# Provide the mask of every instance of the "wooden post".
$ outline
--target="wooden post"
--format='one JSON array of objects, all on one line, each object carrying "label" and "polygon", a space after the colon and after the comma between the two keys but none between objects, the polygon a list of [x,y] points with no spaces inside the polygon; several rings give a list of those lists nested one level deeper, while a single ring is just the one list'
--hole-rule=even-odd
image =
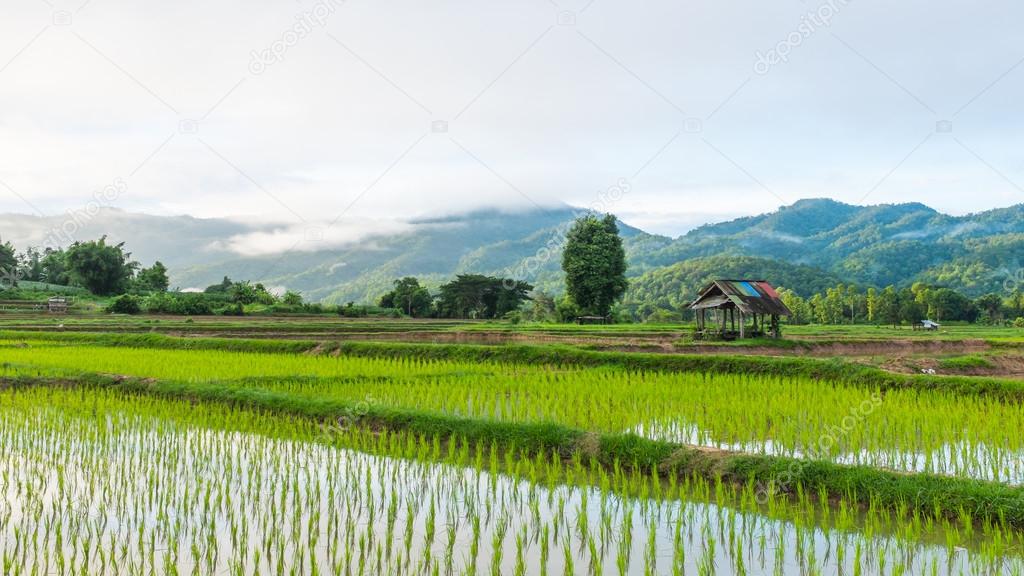
[{"label": "wooden post", "polygon": [[741,309],[739,316],[740,321],[739,336],[742,340],[746,335],[745,326],[745,316]]}]

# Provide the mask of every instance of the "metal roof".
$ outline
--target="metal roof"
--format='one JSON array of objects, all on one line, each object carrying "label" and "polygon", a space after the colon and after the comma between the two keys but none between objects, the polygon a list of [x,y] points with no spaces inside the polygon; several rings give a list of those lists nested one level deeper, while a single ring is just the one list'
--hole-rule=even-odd
[{"label": "metal roof", "polygon": [[720,279],[713,281],[701,290],[696,300],[690,305],[690,309],[702,309],[734,306],[745,314],[773,314],[781,316],[791,316],[791,312],[782,301],[777,292],[766,280],[748,280]]}]

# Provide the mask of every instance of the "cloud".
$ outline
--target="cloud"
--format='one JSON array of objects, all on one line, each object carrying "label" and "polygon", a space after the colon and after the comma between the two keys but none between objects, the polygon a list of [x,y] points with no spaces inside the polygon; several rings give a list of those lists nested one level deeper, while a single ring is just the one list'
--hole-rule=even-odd
[{"label": "cloud", "polygon": [[[298,240],[305,223],[345,216],[393,230],[388,222],[477,208],[592,204],[598,193],[625,177],[633,190],[614,210],[664,233],[679,234],[708,218],[763,212],[805,197],[828,195],[857,203],[919,200],[954,215],[1018,201],[1024,168],[1014,154],[1024,143],[1024,118],[1016,111],[1024,75],[1008,73],[1020,57],[1013,52],[1024,5],[1004,0],[979,5],[963,2],[852,3],[766,75],[755,74],[756,54],[780,43],[816,5],[762,2],[684,3],[663,0],[635,3],[534,2],[344,2],[293,41],[287,34],[324,0],[245,0],[153,2],[55,0],[48,2],[9,2],[0,21],[0,211],[53,215],[81,209],[95,191],[122,177],[129,190],[113,205],[126,211],[219,218],[239,216],[273,218],[288,225],[235,234],[222,248],[261,253]],[[252,71],[252,55],[281,43],[287,44],[259,74]],[[358,230],[327,235],[343,244],[364,232]],[[955,117],[951,131],[936,132],[936,121]]]},{"label": "cloud", "polygon": [[372,239],[412,232],[416,227],[408,222],[364,219],[347,219],[334,225],[327,223],[284,224],[233,235],[225,239],[212,242],[209,246],[209,250],[228,252],[242,256],[262,256],[293,252],[312,252],[350,247],[359,244],[362,249],[372,249]]}]

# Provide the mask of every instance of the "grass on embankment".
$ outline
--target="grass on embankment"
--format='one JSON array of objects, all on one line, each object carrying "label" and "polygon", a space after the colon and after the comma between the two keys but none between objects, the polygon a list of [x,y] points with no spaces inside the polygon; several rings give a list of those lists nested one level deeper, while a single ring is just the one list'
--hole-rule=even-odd
[{"label": "grass on embankment", "polygon": [[841,465],[827,462],[725,452],[648,439],[631,434],[598,434],[550,423],[513,423],[457,417],[378,405],[299,397],[263,390],[241,389],[220,384],[199,384],[87,375],[75,380],[12,378],[0,380],[0,386],[12,387],[46,385],[61,386],[103,387],[127,394],[145,394],[163,398],[220,403],[242,409],[262,411],[330,423],[344,418],[351,424],[375,430],[403,431],[447,441],[465,441],[471,444],[494,445],[531,454],[557,452],[567,459],[578,456],[585,462],[613,468],[617,465],[647,472],[656,468],[660,474],[695,475],[737,483],[756,482],[786,492],[802,486],[804,490],[822,491],[832,498],[845,498],[895,509],[906,508],[963,519],[965,514],[980,522],[1002,522],[1024,529],[1024,489],[991,482],[921,474],[907,474],[873,468]]}]

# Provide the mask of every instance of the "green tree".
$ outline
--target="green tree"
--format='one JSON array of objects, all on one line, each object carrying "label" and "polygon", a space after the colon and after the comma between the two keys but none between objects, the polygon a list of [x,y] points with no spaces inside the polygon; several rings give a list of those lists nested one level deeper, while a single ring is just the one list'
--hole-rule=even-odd
[{"label": "green tree", "polygon": [[289,290],[282,296],[281,301],[282,304],[290,306],[301,306],[303,303],[303,298],[301,294],[297,292]]},{"label": "green tree", "polygon": [[204,293],[211,294],[225,294],[229,293],[235,284],[228,276],[224,276],[221,282],[217,284],[211,285],[204,289]]},{"label": "green tree", "polygon": [[24,280],[38,282],[43,281],[42,276],[42,261],[43,255],[37,248],[28,247],[19,259],[20,278]]},{"label": "green tree", "polygon": [[380,306],[386,308],[395,308],[400,309],[407,315],[411,317],[425,317],[430,316],[432,309],[432,298],[428,290],[420,285],[419,281],[414,277],[407,277],[393,281],[394,288],[380,299]]},{"label": "green tree", "polygon": [[228,291],[229,297],[232,302],[243,305],[255,304],[257,303],[270,305],[276,302],[276,297],[267,290],[263,284],[259,283],[253,284],[248,281],[235,282]]},{"label": "green tree", "polygon": [[131,294],[123,294],[112,301],[107,308],[107,312],[119,314],[139,314],[142,308],[139,297]]},{"label": "green tree", "polygon": [[473,274],[456,276],[456,279],[441,286],[438,297],[438,315],[444,317],[490,319],[503,317],[508,313],[518,309],[522,303],[530,299],[529,294],[534,287],[525,282]]},{"label": "green tree", "polygon": [[126,253],[123,248],[123,243],[107,245],[105,236],[96,241],[76,242],[69,247],[66,256],[67,266],[72,276],[93,294],[104,296],[124,293],[138,264],[130,260],[130,253]]},{"label": "green tree", "polygon": [[18,275],[18,259],[13,245],[9,242],[0,244],[0,286],[16,286]]},{"label": "green tree", "polygon": [[524,316],[525,320],[536,322],[552,322],[557,321],[556,304],[554,299],[549,295],[542,291],[536,291],[531,295],[532,301],[532,305],[528,307]]},{"label": "green tree", "polygon": [[989,321],[994,323],[1002,319],[1003,299],[998,294],[990,293],[980,297],[975,301],[978,308],[985,312]]},{"label": "green tree", "polygon": [[869,287],[866,294],[865,300],[868,323],[877,321],[879,317],[878,310],[878,293],[877,289],[873,287]]},{"label": "green tree", "polygon": [[154,292],[166,292],[169,287],[169,280],[167,274],[167,268],[160,261],[156,261],[152,267],[141,269],[136,276],[135,282],[138,289],[143,291]]},{"label": "green tree", "polygon": [[875,306],[875,320],[890,324],[895,328],[899,323],[901,318],[900,299],[899,295],[894,286],[889,285],[877,295]]},{"label": "green tree", "polygon": [[41,262],[41,281],[52,284],[63,285],[68,285],[71,280],[67,264],[67,255],[63,248],[45,248]]},{"label": "green tree", "polygon": [[621,299],[627,288],[625,254],[615,217],[609,214],[601,218],[591,214],[578,218],[567,235],[562,261],[562,267],[566,276],[566,291],[584,315],[608,316],[613,304]]},{"label": "green tree", "polygon": [[806,324],[813,320],[813,312],[809,303],[803,298],[790,289],[780,288],[778,292],[781,300],[793,314],[788,318],[788,322],[795,325]]},{"label": "green tree", "polygon": [[899,316],[901,321],[911,324],[917,323],[924,319],[926,310],[924,305],[919,302],[914,292],[908,288],[899,293]]}]

